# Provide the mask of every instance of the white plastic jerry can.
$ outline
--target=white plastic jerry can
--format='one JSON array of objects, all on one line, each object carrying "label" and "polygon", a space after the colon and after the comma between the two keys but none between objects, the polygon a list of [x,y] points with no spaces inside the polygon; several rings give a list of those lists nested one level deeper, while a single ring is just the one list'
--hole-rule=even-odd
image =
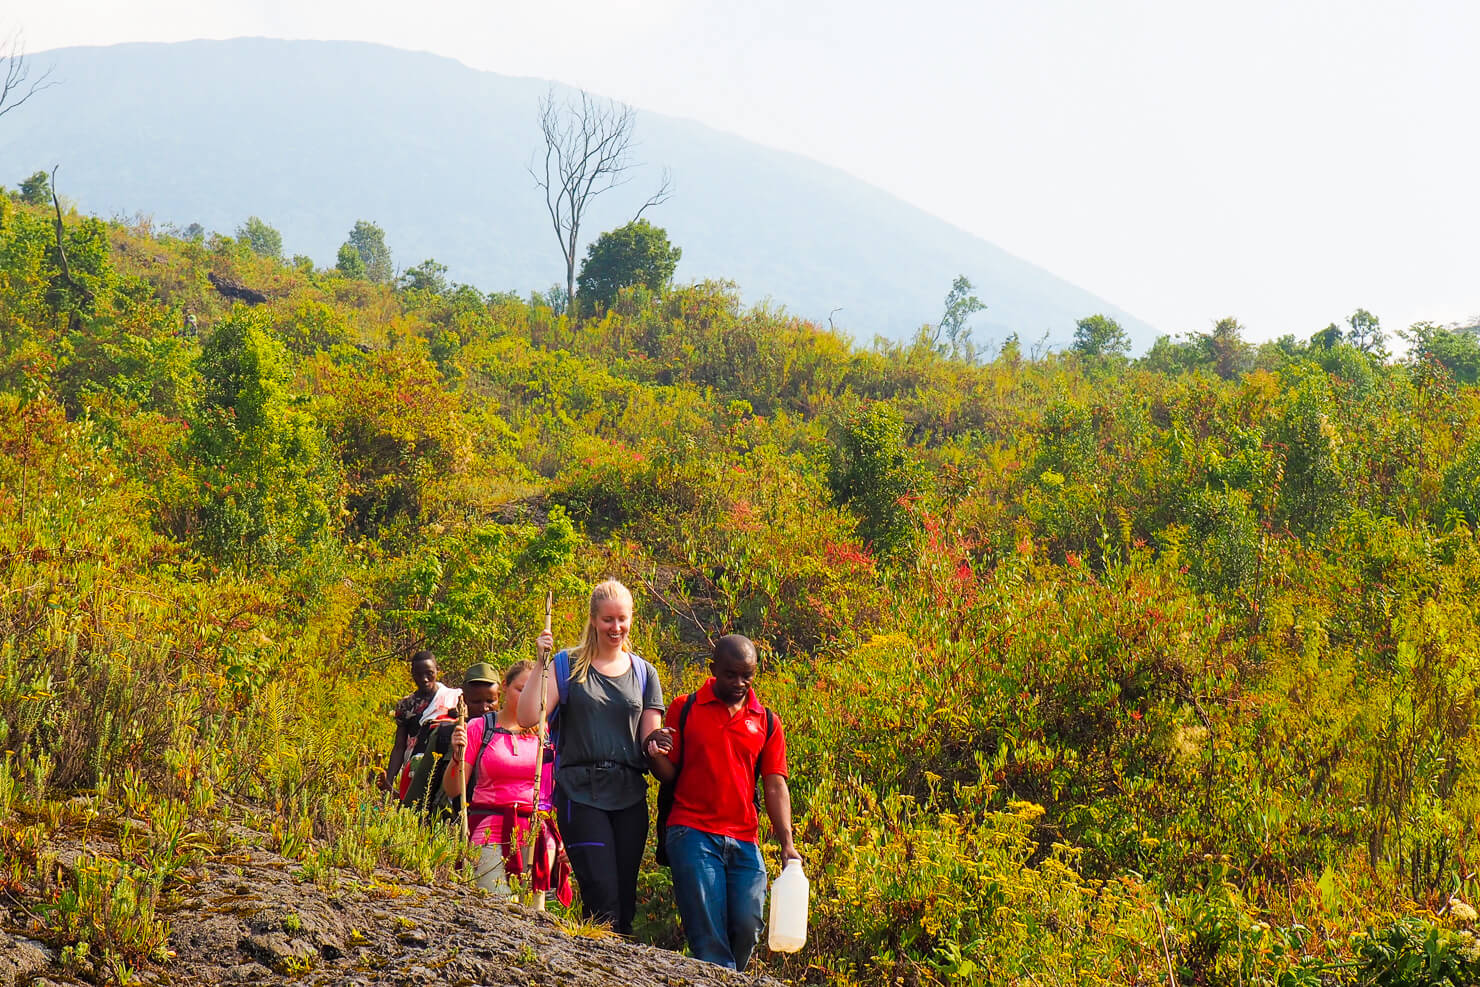
[{"label": "white plastic jerry can", "polygon": [[771,901],[768,944],[771,950],[781,952],[796,952],[805,945],[807,931],[809,882],[803,871],[800,860],[794,858],[789,860],[771,886]]}]

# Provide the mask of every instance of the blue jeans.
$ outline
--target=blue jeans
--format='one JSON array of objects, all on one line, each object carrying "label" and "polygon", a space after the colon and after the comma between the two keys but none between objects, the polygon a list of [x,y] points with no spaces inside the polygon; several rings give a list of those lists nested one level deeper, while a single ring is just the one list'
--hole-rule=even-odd
[{"label": "blue jeans", "polygon": [[666,839],[675,897],[691,954],[696,958],[743,972],[760,937],[765,903],[767,876],[758,845],[673,824],[667,828]]}]

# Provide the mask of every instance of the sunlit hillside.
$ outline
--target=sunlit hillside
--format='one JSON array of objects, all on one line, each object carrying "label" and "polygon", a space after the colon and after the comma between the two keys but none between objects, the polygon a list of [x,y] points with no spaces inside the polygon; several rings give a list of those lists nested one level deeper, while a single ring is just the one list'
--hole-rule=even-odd
[{"label": "sunlit hillside", "polygon": [[[764,972],[802,984],[1463,984],[1480,978],[1474,929],[1480,859],[1480,633],[1474,601],[1480,585],[1480,347],[1471,331],[1413,327],[1405,359],[1387,357],[1382,328],[1361,317],[1312,338],[1248,346],[1233,321],[1130,361],[1113,320],[1085,318],[1070,350],[1042,355],[1009,344],[988,363],[934,335],[863,349],[810,323],[747,308],[723,285],[628,290],[576,320],[528,299],[450,285],[435,267],[387,284],[260,256],[229,236],[194,240],[69,212],[59,241],[49,199],[0,195],[0,921],[88,959],[94,980],[170,966],[167,924],[199,866],[253,840],[294,862],[304,882],[386,866],[457,881],[464,856],[449,833],[424,833],[370,784],[391,746],[390,704],[409,690],[406,655],[430,647],[452,680],[470,663],[528,657],[553,590],[557,638],[575,640],[591,583],[615,575],[637,591],[637,648],[663,669],[669,696],[699,682],[711,638],[740,630],[762,645],[761,695],[786,722],[800,848],[812,879],[811,937],[801,954],[760,956]],[[648,861],[640,893],[639,938],[679,944],[666,873]],[[118,860],[55,851],[102,832],[119,842]]]}]

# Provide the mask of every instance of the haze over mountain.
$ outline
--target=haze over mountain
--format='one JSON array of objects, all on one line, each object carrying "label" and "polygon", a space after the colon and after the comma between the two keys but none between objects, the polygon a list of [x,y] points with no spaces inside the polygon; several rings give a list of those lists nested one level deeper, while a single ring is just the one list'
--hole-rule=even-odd
[{"label": "haze over mountain", "polygon": [[[0,181],[13,186],[37,169],[59,164],[58,187],[84,210],[104,214],[148,213],[158,221],[230,232],[254,214],[280,229],[286,249],[328,266],[357,218],[382,225],[398,265],[406,268],[431,256],[450,267],[450,277],[486,289],[543,290],[564,276],[543,200],[525,167],[541,147],[535,113],[548,82],[472,70],[452,59],[361,43],[240,39],[55,50],[34,56],[60,83],[0,124]],[[637,159],[646,163],[626,186],[596,200],[583,226],[583,243],[626,221],[659,181],[660,165],[671,169],[677,190],[671,200],[645,213],[685,251],[676,276],[681,282],[714,277],[736,280],[748,302],[769,298],[795,314],[825,323],[833,309],[835,325],[864,340],[876,333],[902,339],[938,316],[954,276],[966,273],[989,308],[972,321],[978,341],[1000,341],[1007,333],[1064,344],[1078,319],[1099,311],[1116,317],[1141,349],[1155,339],[1155,329],[1098,297],[843,172],[688,121],[639,111]]]}]

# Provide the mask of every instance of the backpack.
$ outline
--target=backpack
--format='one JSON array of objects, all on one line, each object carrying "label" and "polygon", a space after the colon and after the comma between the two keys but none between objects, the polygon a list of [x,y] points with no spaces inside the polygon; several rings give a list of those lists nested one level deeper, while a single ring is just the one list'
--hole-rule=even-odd
[{"label": "backpack", "polygon": [[[558,700],[555,708],[547,712],[547,722],[550,743],[558,753],[554,768],[558,771],[559,731],[558,720],[561,708],[567,702],[571,672],[571,660],[568,650],[561,650],[554,655],[553,663],[558,693]],[[629,652],[637,680],[639,694],[645,696],[650,665],[639,656]]]},{"label": "backpack", "polygon": [[[458,816],[462,800],[447,796],[441,784],[446,771],[455,769],[456,765],[445,755],[434,759],[438,762],[432,766],[437,745],[433,739],[428,748],[408,790],[406,805],[416,807],[426,818],[452,820]],[[475,790],[482,756],[495,732],[496,713],[490,712],[483,715],[484,730],[482,739],[468,777],[463,799],[470,803]]]},{"label": "backpack", "polygon": [[[674,802],[677,783],[682,770],[687,744],[680,747],[679,759],[676,765],[677,772],[671,782],[660,782],[657,795],[657,810],[655,860],[660,866],[669,866],[666,844],[667,821]],[[775,715],[769,707],[765,707],[766,719],[766,728],[761,750],[756,757],[755,778],[758,785],[761,777],[761,757],[774,732],[775,726]],[[678,715],[677,729],[681,736],[696,698],[696,693],[690,693],[684,699]],[[761,795],[758,787],[754,795],[754,801],[758,816],[761,809]]]}]

